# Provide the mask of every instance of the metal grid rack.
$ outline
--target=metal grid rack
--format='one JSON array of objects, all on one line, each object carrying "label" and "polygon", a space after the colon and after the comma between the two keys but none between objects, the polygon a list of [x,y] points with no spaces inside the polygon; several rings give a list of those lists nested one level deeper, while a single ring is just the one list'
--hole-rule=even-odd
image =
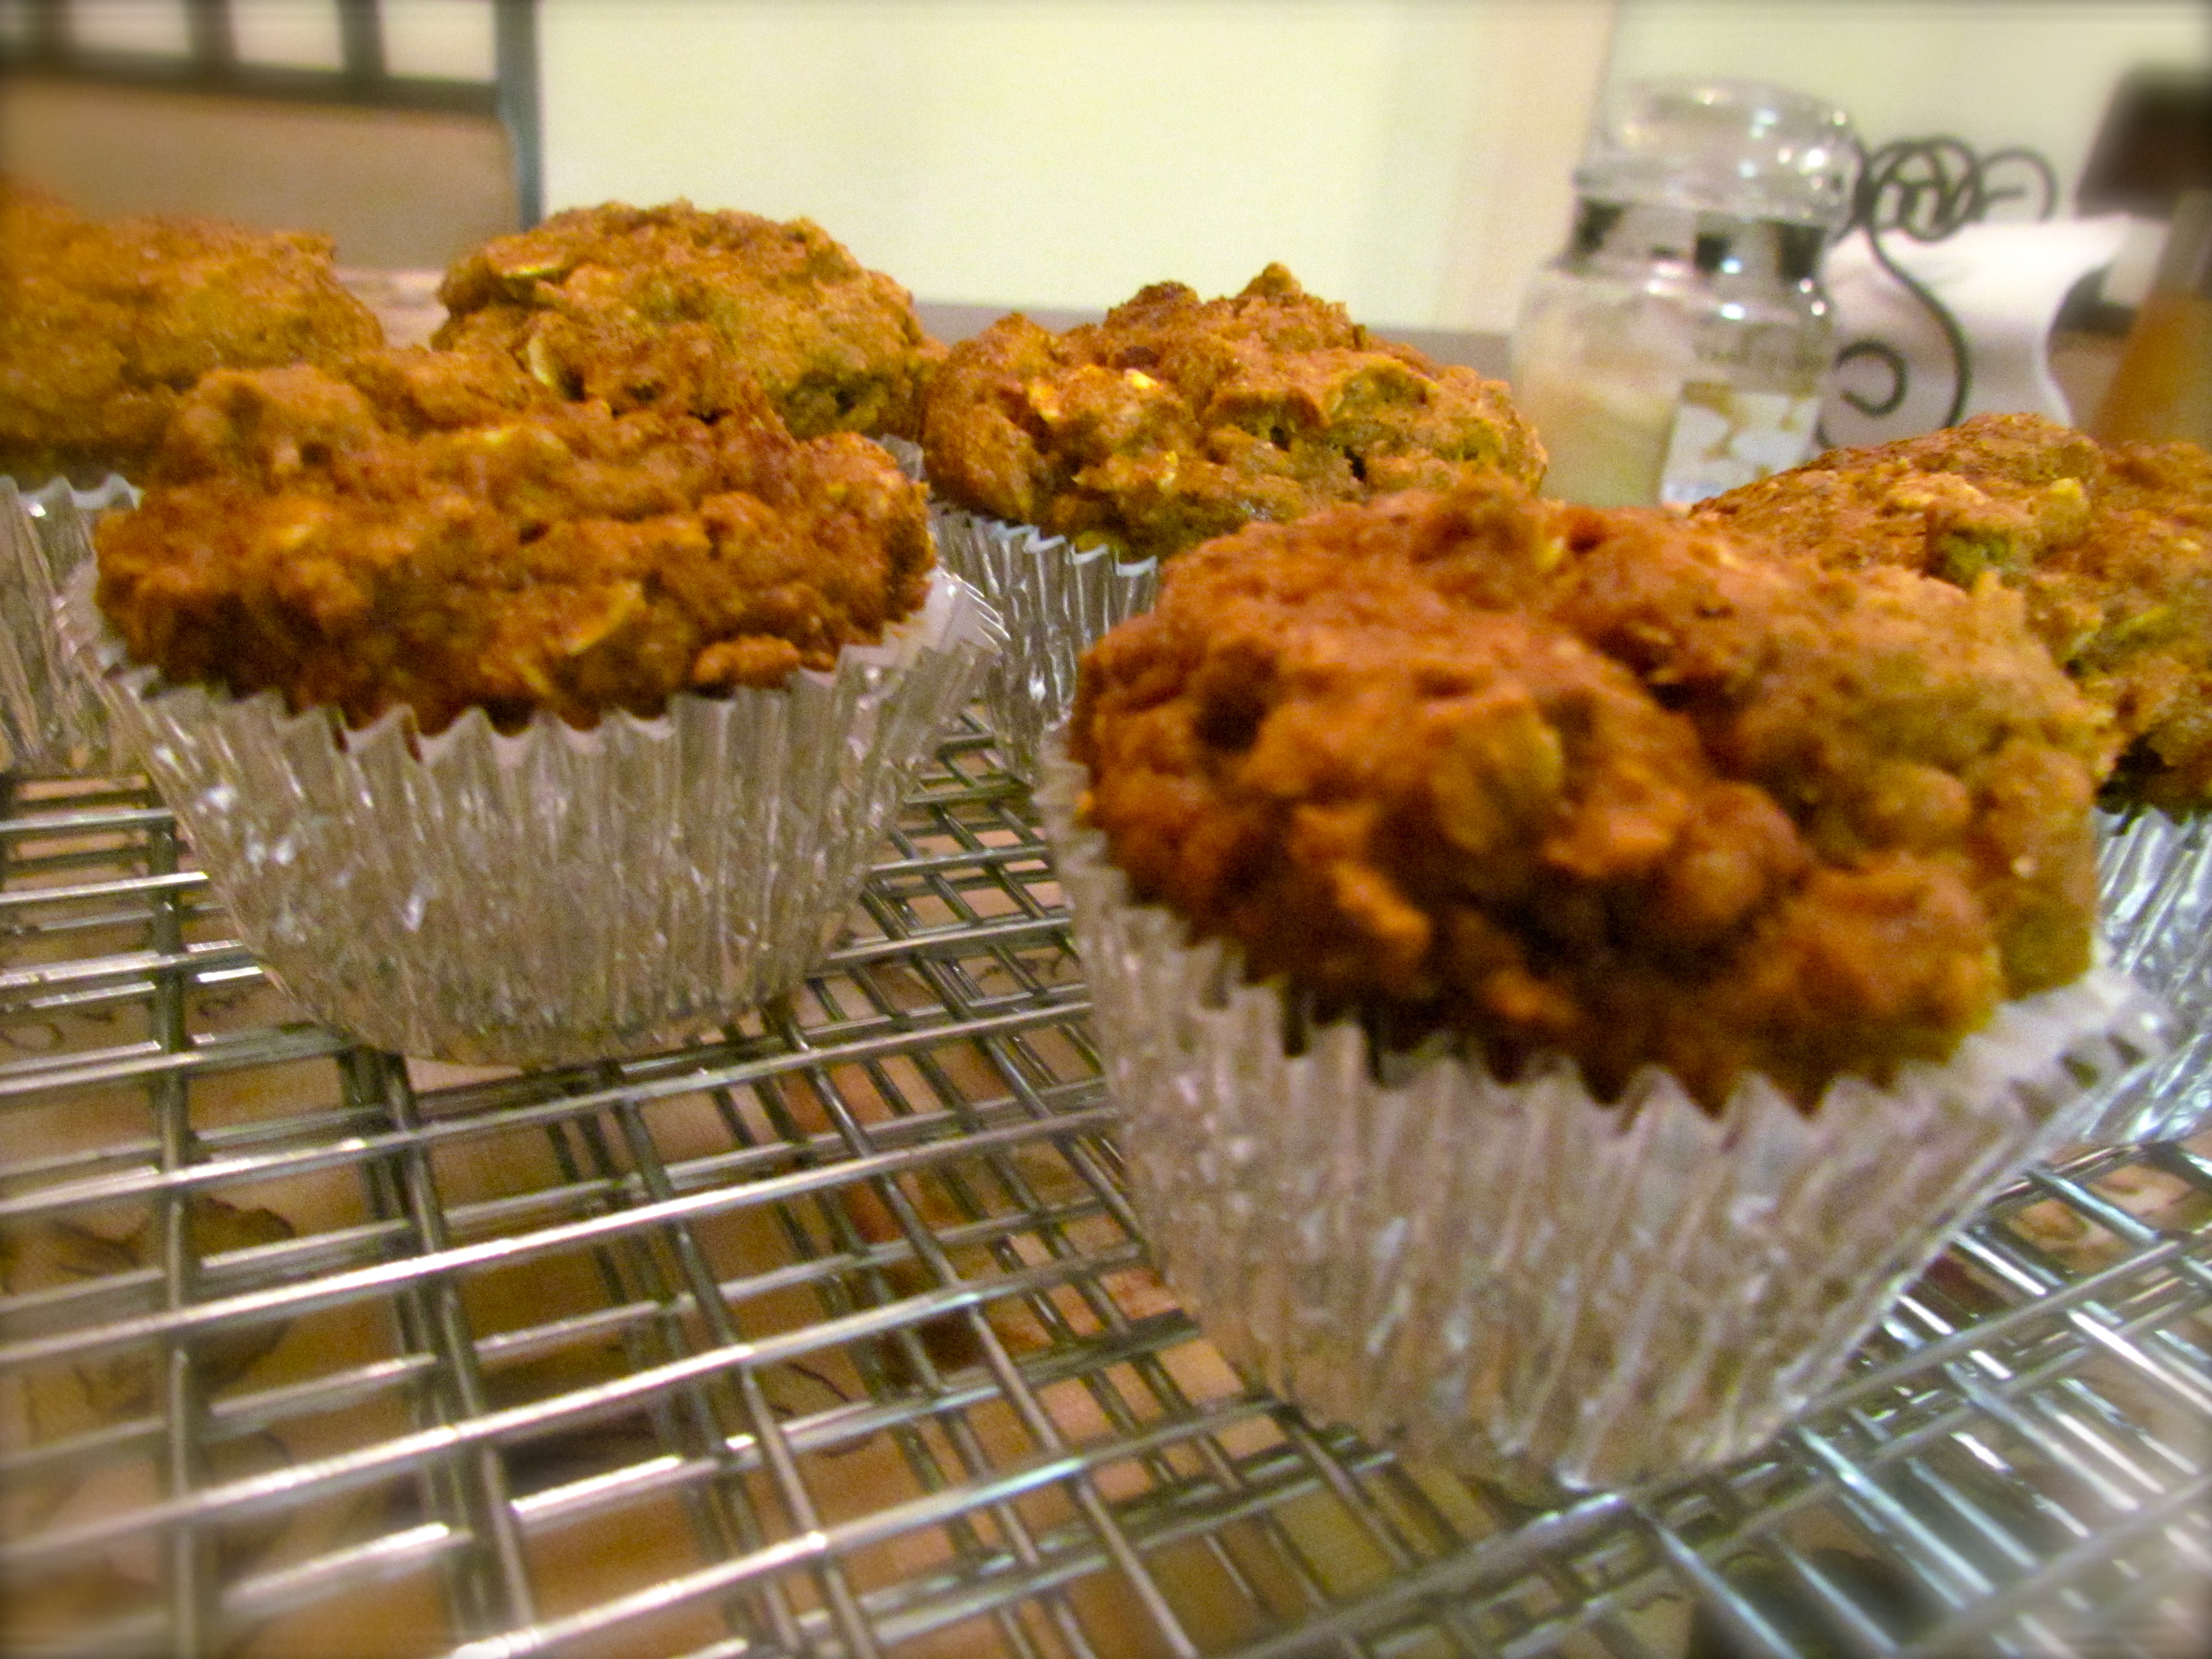
[{"label": "metal grid rack", "polygon": [[2040,1172],[2003,1198],[1893,1314],[1843,1384],[1766,1454],[1710,1477],[1534,1509],[1308,1424],[1231,1374],[1152,1275],[1124,1198],[1066,920],[1025,802],[975,727],[944,746],[840,945],[799,996],[680,1051],[557,1073],[465,1071],[363,1052],[299,1019],[234,941],[164,811],[140,787],[80,780],[20,787],[0,818],[0,1647],[12,1652],[216,1655],[968,1655],[1679,1656],[2203,1652],[2212,1562],[2212,1163],[2183,1146],[2090,1156]]}]

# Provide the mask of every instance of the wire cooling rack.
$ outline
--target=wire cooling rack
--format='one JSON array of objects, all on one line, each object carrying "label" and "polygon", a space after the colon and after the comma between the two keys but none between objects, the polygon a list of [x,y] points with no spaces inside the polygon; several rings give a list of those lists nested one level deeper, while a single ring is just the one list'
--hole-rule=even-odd
[{"label": "wire cooling rack", "polygon": [[1395,1461],[1243,1386],[1152,1277],[1122,1193],[1079,976],[1044,848],[980,727],[951,739],[922,782],[842,941],[800,996],[676,1053],[528,1076],[398,1061],[300,1021],[228,929],[166,812],[139,787],[81,780],[15,786],[0,821],[1,1646],[14,1653],[233,1655],[1006,1655],[1661,1656],[2203,1652],[2212,1562],[2212,1164],[2183,1146],[2094,1155],[2041,1171],[2000,1200],[1887,1322],[1839,1388],[1768,1453],[1716,1475],[1545,1509]]}]

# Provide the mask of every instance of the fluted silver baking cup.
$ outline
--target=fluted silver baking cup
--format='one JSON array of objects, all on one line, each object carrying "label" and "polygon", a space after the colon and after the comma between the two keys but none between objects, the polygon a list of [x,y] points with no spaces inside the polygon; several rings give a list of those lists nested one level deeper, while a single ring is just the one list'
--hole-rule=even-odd
[{"label": "fluted silver baking cup", "polygon": [[1065,723],[1073,709],[1079,659],[1087,647],[1120,622],[1151,608],[1158,590],[1158,561],[1121,562],[1108,549],[1078,550],[1064,538],[1044,536],[1036,529],[940,507],[933,510],[940,559],[954,572],[977,587],[1000,612],[1008,632],[1008,649],[985,682],[984,698],[1009,771],[1028,781],[1037,777],[1044,737]]},{"label": "fluted silver baking cup", "polygon": [[20,491],[12,479],[0,478],[0,738],[6,746],[0,764],[15,772],[88,772],[106,769],[113,763],[109,723],[98,696],[75,672],[54,625],[54,603],[71,573],[93,556],[88,531],[90,515],[107,507],[136,501],[135,492],[120,477],[111,477],[93,489],[78,490],[59,478],[31,491]]},{"label": "fluted silver baking cup", "polygon": [[834,673],[797,673],[784,689],[676,698],[661,719],[613,714],[587,732],[543,714],[520,734],[502,737],[477,709],[434,738],[417,738],[410,710],[343,737],[326,710],[291,716],[274,692],[241,699],[195,686],[169,687],[133,664],[97,611],[90,569],[71,581],[60,613],[64,632],[179,820],[244,939],[291,994],[319,1018],[381,1048],[478,1063],[544,1064],[586,1060],[695,1032],[794,986],[852,906],[915,770],[967,702],[1000,636],[995,616],[971,587],[939,571],[925,606],[872,648],[847,648]]},{"label": "fluted silver baking cup", "polygon": [[1716,1119],[1662,1073],[1646,1073],[1611,1108],[1595,1103],[1569,1064],[1540,1064],[1511,1085],[1447,1054],[1381,1084],[1357,1025],[1318,1027],[1296,1058],[1284,1053],[1285,1007],[1278,990],[1242,984],[1236,957],[1216,942],[1192,946],[1182,921],[1160,906],[1133,903],[1098,834],[1075,824],[1084,770],[1050,756],[1036,795],[1073,908],[1134,1204],[1163,1272],[1215,1345],[1256,1380],[1316,1418],[1348,1424],[1370,1441],[1539,1492],[1603,1486],[1725,1462],[1758,1448],[1836,1375],[1868,1331],[1964,1222],[2040,1152],[2069,1134],[2095,1082],[2143,1061],[2163,1041],[2158,1006],[2124,977],[2100,969],[2071,986],[2010,1005],[1942,1066],[1910,1066],[1888,1090],[1844,1079],[1808,1115],[1755,1079]]},{"label": "fluted silver baking cup", "polygon": [[2100,1109],[2081,1132],[2081,1139],[2092,1145],[2128,1145],[2188,1138],[2212,1123],[2212,813],[2191,814],[2178,819],[2149,807],[2100,815],[2100,920],[2108,962],[2166,1002],[2176,1018],[2176,1046],[2154,1064],[2108,1088]]},{"label": "fluted silver baking cup", "polygon": [[906,477],[914,482],[926,482],[926,467],[924,452],[919,444],[910,440],[890,434],[876,434],[872,441],[888,453],[894,462]]}]

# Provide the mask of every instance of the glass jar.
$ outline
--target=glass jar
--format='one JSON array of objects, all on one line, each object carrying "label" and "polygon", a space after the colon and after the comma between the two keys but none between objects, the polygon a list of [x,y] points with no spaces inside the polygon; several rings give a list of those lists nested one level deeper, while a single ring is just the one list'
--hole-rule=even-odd
[{"label": "glass jar", "polygon": [[1832,104],[1762,83],[1717,80],[1628,82],[1608,98],[1575,182],[1580,199],[1570,245],[1534,283],[1514,332],[1511,374],[1516,404],[1534,425],[1550,455],[1547,494],[1599,506],[1689,502],[1796,465],[1809,453],[1832,344],[1830,306],[1817,281],[1820,254],[1849,214],[1856,159],[1848,117]]}]

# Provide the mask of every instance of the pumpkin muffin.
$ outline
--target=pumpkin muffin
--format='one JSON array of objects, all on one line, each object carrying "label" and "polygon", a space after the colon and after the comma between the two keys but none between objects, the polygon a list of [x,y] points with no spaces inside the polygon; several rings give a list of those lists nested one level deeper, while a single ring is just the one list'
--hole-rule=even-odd
[{"label": "pumpkin muffin", "polygon": [[439,732],[471,706],[512,729],[541,708],[586,726],[615,708],[651,718],[676,694],[779,685],[797,669],[830,670],[846,645],[872,644],[926,597],[933,562],[921,493],[875,444],[849,434],[794,440],[752,386],[734,388],[732,409],[712,423],[658,404],[623,410],[556,398],[503,359],[422,351],[368,355],[331,373],[310,367],[210,375],[185,400],[164,441],[143,504],[99,525],[100,604],[135,658],[178,683],[216,683],[240,696],[274,688],[293,708],[329,708],[358,727],[405,703],[424,732]]},{"label": "pumpkin muffin", "polygon": [[1110,312],[1103,321],[1054,335],[1017,314],[952,349],[927,398],[924,447],[933,487],[949,504],[1133,558],[1167,557],[1254,520],[1287,521],[1320,507],[1417,487],[1435,488],[1494,467],[1533,485],[1542,476],[1543,450],[1498,382],[1374,336],[1339,306],[1307,294],[1285,268],[1272,264],[1237,295],[1204,301],[1181,283],[1157,283]]},{"label": "pumpkin muffin", "polygon": [[1893,568],[1844,575],[1765,557],[1726,528],[1656,511],[1605,513],[1543,501],[1498,476],[1443,495],[1416,493],[1214,541],[1170,565],[1155,609],[1110,632],[1086,657],[1071,749],[1092,773],[1086,807],[1139,899],[1157,901],[1238,947],[1253,977],[1296,986],[1321,1019],[1357,1015],[1404,1047],[1440,1030],[1463,1037],[1508,1076],[1542,1051],[1570,1055],[1607,1098],[1646,1066],[1666,1068],[1715,1112],[1754,1073],[1808,1107],[1846,1072],[1884,1081],[1907,1059],[1940,1061],[2002,1002],[2075,981],[2090,966],[2096,876],[2090,805],[2111,752],[2108,720],[2060,675],[2024,625],[2018,598],[1994,584],[1971,592]]},{"label": "pumpkin muffin", "polygon": [[922,386],[941,349],[923,331],[907,291],[886,276],[865,269],[821,228],[805,218],[781,222],[745,212],[702,210],[681,201],[646,210],[616,204],[561,212],[529,231],[495,240],[454,263],[439,292],[451,315],[432,342],[441,348],[504,355],[562,398],[603,399],[617,410],[662,403],[709,419],[742,404],[745,386],[756,383],[797,438],[840,432],[918,438]]},{"label": "pumpkin muffin", "polygon": [[2090,957],[2095,890],[2091,799],[2112,751],[2109,718],[2057,671],[2002,583],[1963,589],[1907,570],[1825,571],[1710,520],[1548,503],[1498,476],[1243,530],[1170,560],[1156,606],[1110,631],[1086,656],[1066,759],[1048,754],[1037,793],[1085,959],[1132,1200],[1171,1287],[1230,1362],[1319,1421],[1514,1487],[1530,1504],[1714,1466],[1753,1451],[1838,1376],[1866,1334],[1969,1218],[2163,1041],[2150,1000]]},{"label": "pumpkin muffin", "polygon": [[307,362],[325,364],[383,343],[376,317],[337,283],[328,238],[301,233],[264,234],[213,221],[143,216],[103,223],[83,218],[51,194],[0,176],[0,470],[29,483],[66,473],[142,475],[171,413],[201,375],[220,368],[255,368]]},{"label": "pumpkin muffin", "polygon": [[2181,811],[2212,805],[2212,455],[2191,443],[2106,445],[2037,416],[1990,415],[1896,444],[1826,453],[1803,465],[1698,504],[1699,520],[1733,526],[1782,551],[1842,570],[1893,565],[1966,587],[1988,576],[2021,592],[2031,628],[2087,696],[2112,712],[2124,748],[2106,795],[2114,805],[2151,804]]}]

